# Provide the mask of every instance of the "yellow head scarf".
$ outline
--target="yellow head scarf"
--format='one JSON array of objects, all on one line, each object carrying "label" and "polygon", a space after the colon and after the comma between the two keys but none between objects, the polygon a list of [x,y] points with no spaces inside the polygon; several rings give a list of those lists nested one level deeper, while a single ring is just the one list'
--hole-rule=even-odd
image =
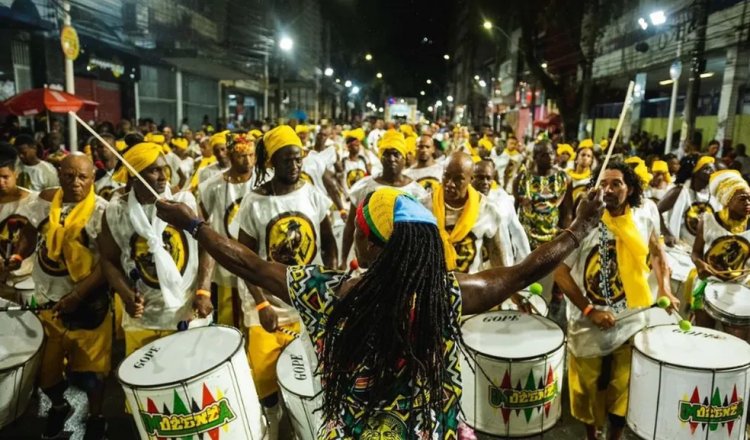
[{"label": "yellow head scarf", "polygon": [[409,154],[416,154],[417,146],[417,139],[416,137],[410,136],[405,139],[405,147],[408,155]]},{"label": "yellow head scarf", "polygon": [[[123,154],[123,158],[134,167],[137,172],[140,172],[154,163],[159,156],[163,155],[163,150],[161,145],[149,142],[143,142],[132,147]],[[123,165],[112,175],[112,180],[122,184],[126,184],[129,177],[133,174]]]},{"label": "yellow head scarf", "polygon": [[720,170],[711,175],[709,183],[709,191],[723,206],[727,206],[736,192],[740,190],[748,190],[750,187],[738,170]]},{"label": "yellow head scarf", "polygon": [[593,149],[594,145],[594,143],[592,139],[589,138],[581,140],[578,146],[579,149],[584,148],[589,148]]},{"label": "yellow head scarf", "polygon": [[267,155],[266,166],[270,166],[273,155],[281,149],[288,146],[296,146],[302,148],[302,143],[299,137],[291,127],[287,125],[281,125],[267,132],[263,137],[263,141]]},{"label": "yellow head scarf", "polygon": [[61,188],[57,190],[52,200],[49,213],[49,227],[46,235],[47,257],[51,260],[60,263],[64,262],[73,281],[78,282],[89,276],[92,272],[94,264],[94,254],[82,243],[82,231],[93,214],[96,204],[96,197],[92,186],[89,194],[73,208],[65,219],[65,224],[61,225],[63,191]]},{"label": "yellow head scarf", "polygon": [[627,158],[626,158],[624,162],[630,165],[635,164],[636,166],[641,164],[645,164],[645,162],[640,157],[636,156],[632,156]]},{"label": "yellow head scarf", "polygon": [[481,138],[478,142],[478,146],[482,147],[489,151],[494,147],[493,143],[490,139],[485,136]]},{"label": "yellow head scarf", "polygon": [[297,124],[295,127],[295,132],[296,134],[309,133],[309,127],[303,124]]},{"label": "yellow head scarf", "polygon": [[263,134],[260,130],[256,129],[255,129],[248,131],[248,135],[253,137],[256,140],[262,138]]},{"label": "yellow head scarf", "polygon": [[461,241],[468,235],[479,217],[480,195],[472,186],[468,185],[468,199],[459,218],[450,233],[446,231],[445,216],[446,207],[444,197],[444,191],[442,185],[434,189],[432,194],[433,212],[437,220],[437,224],[440,235],[444,245],[444,252],[448,271],[456,269],[456,262],[457,254],[453,244]]},{"label": "yellow head scarf", "polygon": [[405,137],[411,137],[416,136],[416,135],[412,126],[408,124],[402,124],[399,129],[404,136]]},{"label": "yellow head scarf", "polygon": [[155,143],[161,145],[165,143],[165,138],[163,134],[157,133],[149,133],[144,137],[144,141],[147,142]]},{"label": "yellow head scarf", "polygon": [[710,156],[701,156],[699,160],[697,162],[692,171],[694,173],[698,172],[701,169],[706,165],[715,163],[715,158]]},{"label": "yellow head scarf", "polygon": [[227,142],[227,135],[231,132],[227,131],[223,131],[214,134],[210,137],[209,142],[210,147],[212,148],[216,145],[222,144],[226,144]]},{"label": "yellow head scarf", "polygon": [[566,153],[569,155],[569,161],[575,160],[576,154],[572,146],[568,144],[558,144],[556,152],[558,156],[563,154]]},{"label": "yellow head scarf", "polygon": [[648,186],[653,178],[653,175],[649,171],[647,167],[643,161],[635,167],[634,171],[641,181],[642,187],[645,188]]},{"label": "yellow head scarf", "polygon": [[358,128],[349,131],[345,131],[344,130],[343,135],[345,139],[352,138],[356,139],[361,142],[363,141],[365,137],[365,133],[363,129],[362,128]]},{"label": "yellow head scarf", "polygon": [[374,237],[383,243],[387,243],[392,236],[395,224],[403,222],[432,224],[436,226],[436,221],[431,212],[412,196],[396,188],[390,187],[380,187],[367,197],[357,206],[355,220],[358,228],[368,237]]},{"label": "yellow head scarf", "polygon": [[378,146],[379,157],[381,157],[386,150],[390,149],[394,149],[398,151],[402,156],[406,157],[407,153],[406,145],[406,141],[403,134],[394,130],[387,130],[379,141]]},{"label": "yellow head scarf", "polygon": [[186,138],[176,137],[171,140],[171,145],[181,150],[183,150],[187,149],[189,144],[187,139]]},{"label": "yellow head scarf", "polygon": [[608,210],[604,211],[602,218],[603,222],[615,236],[616,242],[617,263],[620,276],[622,281],[628,307],[648,307],[654,302],[647,280],[649,269],[647,263],[649,248],[636,227],[631,208],[627,206],[623,215],[615,217],[611,216]]},{"label": "yellow head scarf", "polygon": [[666,183],[671,183],[672,179],[667,162],[659,160],[654,160],[652,164],[651,170],[653,174],[660,173],[658,172],[664,173]]},{"label": "yellow head scarf", "polygon": [[125,141],[123,140],[116,140],[114,145],[117,150],[121,152],[127,148],[127,145]]}]

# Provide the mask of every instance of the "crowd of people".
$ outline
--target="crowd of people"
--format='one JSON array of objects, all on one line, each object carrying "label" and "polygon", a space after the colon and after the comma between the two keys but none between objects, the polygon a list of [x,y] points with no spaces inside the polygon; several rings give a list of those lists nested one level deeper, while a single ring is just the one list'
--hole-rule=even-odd
[{"label": "crowd of people", "polygon": [[[607,424],[612,440],[622,437],[627,411],[632,336],[645,325],[641,314],[618,320],[620,314],[667,297],[675,309],[687,301],[700,325],[716,325],[688,289],[673,293],[665,247],[682,246],[690,252],[696,268],[694,278],[733,280],[744,270],[750,247],[729,254],[715,244],[720,236],[749,239],[750,189],[744,177],[750,165],[742,145],[721,149],[712,140],[704,153],[691,148],[683,155],[654,155],[649,135],[638,135],[626,144],[586,139],[565,143],[558,133],[545,132],[526,143],[507,133],[495,135],[490,128],[368,121],[362,126],[295,124],[217,131],[209,122],[193,133],[185,124],[178,131],[146,121],[102,124],[77,152],[69,152],[59,123],[41,137],[6,124],[0,144],[0,272],[9,285],[30,277],[36,286],[31,301],[38,306],[46,337],[38,385],[51,401],[43,438],[58,438],[72,409],[63,394],[70,383],[86,391],[90,403],[85,439],[104,439],[107,424],[102,412],[105,378],[111,371],[113,339],[123,338],[126,354],[186,327],[192,319],[211,317],[215,322],[239,328],[246,334],[248,359],[271,439],[277,438],[282,406],[275,366],[280,354],[304,325],[318,353],[324,392],[322,438],[364,438],[396,419],[396,438],[471,438],[460,416],[461,317],[486,311],[508,300],[527,311],[527,300],[517,292],[538,280],[555,319],[567,332],[571,415],[585,425],[588,438],[595,439]],[[579,336],[581,327],[598,329],[596,344]],[[748,328],[725,326],[725,330],[748,340]],[[602,159],[612,147],[612,161],[601,171]],[[108,147],[118,150],[133,169],[126,167]]]}]

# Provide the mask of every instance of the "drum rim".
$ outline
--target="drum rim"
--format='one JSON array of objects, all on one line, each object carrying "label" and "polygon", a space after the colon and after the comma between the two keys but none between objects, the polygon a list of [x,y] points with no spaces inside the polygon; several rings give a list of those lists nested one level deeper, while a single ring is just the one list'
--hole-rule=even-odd
[{"label": "drum rim", "polygon": [[[562,401],[561,399],[561,409],[556,420],[550,427],[537,432],[525,435],[512,436],[508,435],[507,438],[515,438],[520,439],[529,438],[533,438],[541,434],[543,434],[555,428],[562,418],[563,414]],[[501,437],[505,434],[499,434],[483,431],[470,425],[467,420],[465,423],[472,428],[475,432],[493,437],[505,438],[506,437]]]},{"label": "drum rim", "polygon": [[125,362],[133,353],[123,359],[117,367],[116,372],[116,376],[119,383],[132,389],[158,389],[167,388],[174,385],[192,381],[209,373],[215,368],[226,363],[233,358],[244,345],[245,338],[241,331],[234,327],[225,325],[218,324],[205,327],[194,328],[183,331],[178,331],[172,334],[158,339],[164,339],[173,337],[191,331],[203,331],[215,327],[219,327],[229,329],[239,334],[241,338],[236,349],[231,352],[226,358],[211,368],[182,379],[153,385],[138,385],[127,382],[121,378],[120,371]]},{"label": "drum rim", "polygon": [[[560,326],[555,322],[547,317],[538,315],[533,315],[542,318],[556,325],[562,335],[562,342],[553,349],[547,352],[541,353],[534,356],[520,357],[501,357],[487,354],[471,347],[464,341],[464,343],[467,349],[475,353],[480,354],[489,359],[520,362],[523,361],[527,361],[542,358],[540,357],[548,356],[557,352],[567,344],[567,336]],[[509,313],[507,312],[525,314],[514,310],[495,310],[497,311],[485,312],[472,315],[461,323],[462,330],[463,332],[463,326],[470,320],[482,315],[489,313]]]},{"label": "drum rim", "polygon": [[6,373],[4,372],[15,370],[22,366],[26,365],[31,360],[39,354],[42,350],[46,342],[46,337],[44,334],[44,327],[41,321],[35,313],[28,311],[23,312],[28,313],[35,318],[39,325],[41,329],[42,335],[41,342],[32,355],[28,357],[25,361],[16,363],[16,364],[5,367],[0,368],[0,373]]},{"label": "drum rim", "polygon": [[[685,370],[694,371],[723,372],[729,372],[735,370],[747,369],[750,365],[750,361],[744,364],[732,367],[718,368],[692,367],[676,364],[672,362],[664,361],[658,359],[640,350],[634,340],[633,341],[632,346],[634,351],[636,351],[644,357],[657,363],[657,364],[670,366]],[[645,330],[660,327],[672,326],[678,328],[677,324],[662,324],[660,325],[652,326],[640,331],[636,336]]]},{"label": "drum rim", "polygon": [[[278,358],[277,361],[276,370],[277,380],[278,386],[294,395],[306,400],[313,400],[321,393],[314,394],[310,396],[303,395],[293,391],[287,387],[285,387],[280,379],[279,370],[278,371],[279,365]],[[279,359],[284,353],[291,345],[295,341],[292,341],[284,347],[280,354]],[[311,370],[311,378],[316,376],[315,372]]]},{"label": "drum rim", "polygon": [[736,315],[719,308],[712,304],[709,296],[706,296],[704,302],[706,312],[713,318],[727,324],[734,325],[750,325],[750,317],[745,317],[741,315]]}]

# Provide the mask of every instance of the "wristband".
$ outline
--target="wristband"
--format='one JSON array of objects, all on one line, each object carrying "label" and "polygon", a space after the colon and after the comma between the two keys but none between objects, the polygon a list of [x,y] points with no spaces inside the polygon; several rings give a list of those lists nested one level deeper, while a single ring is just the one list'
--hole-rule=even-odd
[{"label": "wristband", "polygon": [[20,255],[18,254],[14,254],[10,256],[9,261],[12,262],[14,261],[21,262],[25,259]]},{"label": "wristband", "polygon": [[197,234],[202,226],[208,224],[204,220],[196,218],[196,219],[191,220],[191,221],[187,229],[187,231],[194,239]]},{"label": "wristband", "polygon": [[345,209],[340,209],[339,211],[340,215],[347,215],[348,213],[349,212]]},{"label": "wristband", "polygon": [[592,304],[588,304],[584,310],[583,311],[583,316],[586,317],[594,310],[594,306]]},{"label": "wristband", "polygon": [[270,307],[271,304],[266,300],[257,305],[256,306],[256,311],[258,311],[259,312],[268,307]]},{"label": "wristband", "polygon": [[197,289],[195,295],[198,296],[203,296],[209,298],[211,297],[211,293],[209,290],[203,289]]}]

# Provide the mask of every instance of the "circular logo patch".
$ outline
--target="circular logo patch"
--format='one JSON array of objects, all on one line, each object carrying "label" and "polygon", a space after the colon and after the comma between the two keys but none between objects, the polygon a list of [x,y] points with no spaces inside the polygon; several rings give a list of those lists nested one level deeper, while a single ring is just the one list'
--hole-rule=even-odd
[{"label": "circular logo patch", "polygon": [[311,220],[304,213],[294,211],[279,214],[268,222],[266,229],[266,247],[268,257],[273,261],[289,265],[302,265],[311,263],[317,254],[317,242],[316,231]]},{"label": "circular logo patch", "polygon": [[351,188],[353,185],[364,177],[365,177],[365,170],[357,168],[351,169],[347,172],[346,177],[346,181],[349,188]]},{"label": "circular logo patch", "polygon": [[[37,251],[37,260],[44,272],[49,275],[57,277],[67,276],[69,274],[62,255],[59,261],[55,261],[48,258],[48,251],[46,243],[46,238],[49,227],[49,218],[47,218],[38,226],[39,247]],[[89,247],[89,237],[84,228],[82,231],[82,243],[85,247]]]},{"label": "circular logo patch", "polygon": [[453,244],[455,250],[457,255],[456,260],[456,271],[467,274],[472,264],[475,259],[477,254],[476,237],[473,232],[469,232],[461,241]]},{"label": "circular logo patch", "polygon": [[3,250],[9,249],[13,245],[17,243],[20,236],[21,231],[28,222],[28,219],[22,216],[15,214],[11,214],[0,222],[0,249]]},{"label": "circular logo patch", "polygon": [[440,181],[434,177],[428,176],[417,180],[418,183],[425,189],[429,191],[432,191],[440,185]]},{"label": "circular logo patch", "polygon": [[[135,233],[131,238],[130,242],[131,252],[131,257],[134,261],[143,282],[148,286],[155,289],[159,289],[160,287],[153,255],[150,251],[146,239]],[[189,259],[189,250],[184,232],[168,225],[162,233],[162,238],[164,245],[164,249],[168,252],[175,264],[180,274],[183,275]]]},{"label": "circular logo patch", "polygon": [[718,238],[712,242],[705,255],[705,259],[711,266],[725,272],[716,275],[721,279],[727,281],[742,275],[741,270],[744,268],[750,254],[750,244],[744,237],[729,235]]},{"label": "circular logo patch", "polygon": [[[601,288],[601,258],[598,244],[590,252],[586,260],[584,278],[584,288],[588,297],[592,300],[592,303],[599,305],[606,305],[607,303]],[[619,275],[615,246],[616,240],[609,240],[607,247],[607,254],[609,262],[608,273],[610,276],[608,288],[612,295],[610,299],[612,303],[618,302],[624,298],[625,294],[622,281]]]},{"label": "circular logo patch", "polygon": [[713,209],[709,203],[703,202],[695,202],[685,211],[683,219],[687,230],[691,235],[695,236],[699,220],[703,213],[707,212],[710,213],[714,213]]},{"label": "circular logo patch", "polygon": [[379,413],[368,419],[365,427],[360,437],[363,440],[399,440],[407,437],[407,433],[406,424],[394,415],[386,413]]},{"label": "circular logo patch", "polygon": [[227,207],[225,211],[224,218],[224,224],[225,232],[227,236],[233,239],[237,239],[239,232],[239,224],[233,222],[239,210],[242,198],[238,198]]}]

